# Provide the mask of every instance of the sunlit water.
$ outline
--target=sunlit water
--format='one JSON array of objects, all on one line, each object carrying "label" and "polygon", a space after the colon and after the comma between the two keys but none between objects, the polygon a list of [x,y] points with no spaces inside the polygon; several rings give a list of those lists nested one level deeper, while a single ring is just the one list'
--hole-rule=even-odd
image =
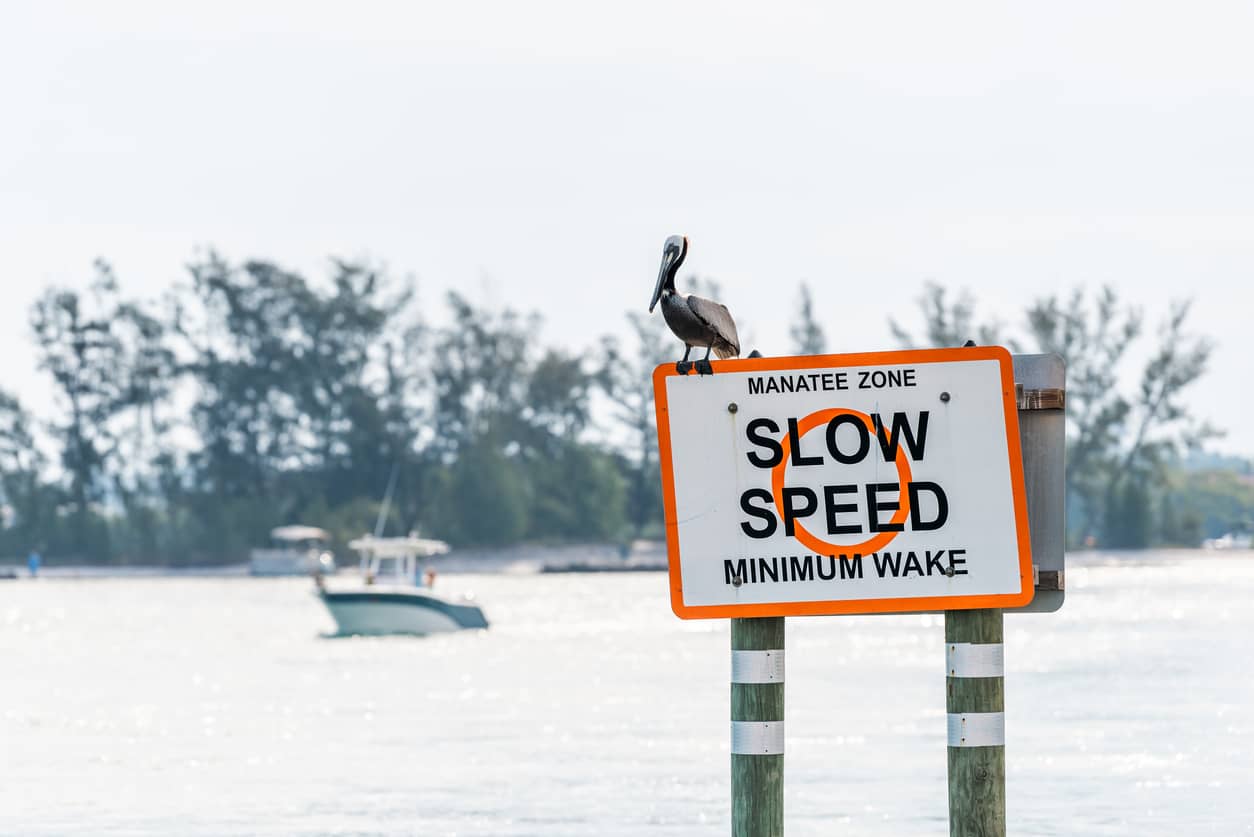
[{"label": "sunlit water", "polygon": [[[441,577],[443,590],[474,589],[493,623],[490,631],[426,638],[323,638],[333,625],[306,580],[160,578],[44,579],[0,583],[0,834],[120,834],[723,835],[728,833],[728,625],[724,621],[680,622],[669,611],[663,574],[539,576],[471,575]],[[1007,617],[1008,800],[1010,832],[1019,835],[1177,835],[1254,833],[1254,561],[1250,555],[1156,554],[1118,566],[1082,564],[1068,571],[1068,602],[1059,614]],[[946,835],[943,631],[939,616],[790,619],[788,623],[786,819],[789,835]]]}]

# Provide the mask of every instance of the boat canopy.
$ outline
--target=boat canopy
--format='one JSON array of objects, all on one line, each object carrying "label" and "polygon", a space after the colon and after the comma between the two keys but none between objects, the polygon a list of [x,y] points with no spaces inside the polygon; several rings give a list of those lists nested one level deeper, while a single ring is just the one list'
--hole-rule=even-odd
[{"label": "boat canopy", "polygon": [[287,525],[275,528],[270,532],[272,539],[280,541],[296,542],[310,540],[330,541],[330,535],[324,530],[316,527],[304,525]]},{"label": "boat canopy", "polygon": [[419,538],[415,536],[382,538],[366,535],[349,542],[349,547],[360,553],[362,571],[368,584],[376,583],[413,585],[418,583],[418,559],[449,552],[449,544],[438,540]]},{"label": "boat canopy", "polygon": [[363,557],[400,558],[409,556],[425,557],[449,552],[449,544],[439,540],[419,538],[415,536],[382,538],[366,535],[349,542],[349,548],[362,553]]}]

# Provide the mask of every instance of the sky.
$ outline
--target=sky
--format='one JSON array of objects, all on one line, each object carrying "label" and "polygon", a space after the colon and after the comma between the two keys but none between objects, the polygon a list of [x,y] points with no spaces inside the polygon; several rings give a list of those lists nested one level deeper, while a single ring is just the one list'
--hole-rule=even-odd
[{"label": "sky", "polygon": [[746,347],[784,354],[799,281],[809,282],[834,352],[894,348],[887,319],[918,323],[914,305],[926,280],[972,291],[983,315],[1016,325],[1029,301],[1078,286],[1112,285],[1156,324],[1173,299],[1193,298],[1192,327],[1216,343],[1210,372],[1189,391],[1192,410],[1228,432],[1216,450],[1254,455],[1254,387],[1250,387],[1254,251],[1254,7],[1242,3],[862,4],[834,3],[326,3],[31,3],[0,6],[0,349],[5,359],[0,385],[45,414],[51,390],[35,370],[26,308],[49,285],[84,286],[97,256],[112,262],[126,294],[154,297],[182,277],[188,261],[212,246],[229,259],[266,258],[320,277],[333,257],[364,258],[416,279],[429,320],[440,321],[444,291],[545,313],[545,340],[592,352],[599,335],[623,330],[625,310],[647,308],[665,236],[685,232],[691,243],[686,268],[719,280]]}]

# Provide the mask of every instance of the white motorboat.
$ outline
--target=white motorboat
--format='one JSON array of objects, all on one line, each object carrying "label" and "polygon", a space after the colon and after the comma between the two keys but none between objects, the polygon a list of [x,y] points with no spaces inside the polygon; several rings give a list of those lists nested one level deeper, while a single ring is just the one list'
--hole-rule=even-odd
[{"label": "white motorboat", "polygon": [[449,546],[445,542],[412,536],[383,538],[368,535],[350,542],[349,546],[361,555],[361,579],[352,584],[332,583],[315,574],[319,595],[335,619],[339,635],[368,634],[426,634],[487,627],[488,623],[482,611],[470,597],[444,598],[433,593],[434,573],[428,570],[421,579],[418,560],[447,552]]},{"label": "white motorboat", "polygon": [[317,527],[301,525],[279,526],[271,531],[272,547],[250,550],[250,574],[256,576],[290,576],[334,573],[336,569],[333,555],[326,546],[331,538],[327,532]]},{"label": "white motorboat", "polygon": [[1235,534],[1231,532],[1217,538],[1212,538],[1204,540],[1202,544],[1203,548],[1216,550],[1239,549],[1250,549],[1254,541],[1249,534]]}]

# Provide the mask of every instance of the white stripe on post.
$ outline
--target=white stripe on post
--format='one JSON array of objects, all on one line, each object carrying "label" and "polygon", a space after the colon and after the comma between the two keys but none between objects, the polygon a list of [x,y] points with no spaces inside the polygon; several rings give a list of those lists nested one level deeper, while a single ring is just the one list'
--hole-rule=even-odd
[{"label": "white stripe on post", "polygon": [[1004,677],[1004,645],[1000,643],[946,643],[946,666],[948,676],[962,678]]},{"label": "white stripe on post", "polygon": [[987,713],[952,713],[947,715],[948,739],[948,747],[972,747],[1005,746],[1005,712],[989,712]]},{"label": "white stripe on post", "polygon": [[731,655],[731,682],[743,684],[784,683],[784,649],[774,649],[772,650],[732,650]]},{"label": "white stripe on post", "polygon": [[784,751],[784,721],[731,721],[731,753],[737,755],[782,755]]}]

